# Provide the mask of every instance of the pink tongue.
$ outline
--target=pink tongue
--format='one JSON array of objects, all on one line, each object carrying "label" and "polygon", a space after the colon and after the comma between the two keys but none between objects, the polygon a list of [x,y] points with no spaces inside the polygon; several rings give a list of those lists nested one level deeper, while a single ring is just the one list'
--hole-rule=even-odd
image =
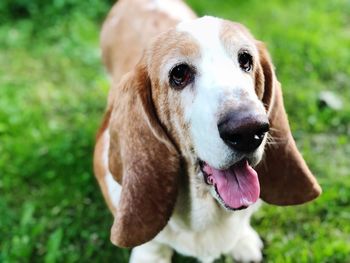
[{"label": "pink tongue", "polygon": [[258,177],[256,171],[250,166],[246,160],[234,165],[226,170],[218,170],[209,166],[209,165],[205,163],[204,170],[209,176],[209,178],[216,187],[216,189],[222,200],[228,208],[236,209],[248,206],[256,202],[259,197],[260,193],[260,187]]}]

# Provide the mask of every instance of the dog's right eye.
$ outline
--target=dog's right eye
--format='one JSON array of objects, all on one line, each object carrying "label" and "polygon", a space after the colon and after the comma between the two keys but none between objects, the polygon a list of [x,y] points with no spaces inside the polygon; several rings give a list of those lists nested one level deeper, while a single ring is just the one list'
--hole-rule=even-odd
[{"label": "dog's right eye", "polygon": [[169,79],[171,87],[178,89],[182,89],[186,86],[191,82],[193,81],[194,77],[194,70],[187,64],[180,64],[171,69],[169,76]]},{"label": "dog's right eye", "polygon": [[246,72],[250,72],[252,70],[253,60],[251,55],[246,51],[241,51],[243,52],[239,53],[238,58],[239,64],[242,70]]}]

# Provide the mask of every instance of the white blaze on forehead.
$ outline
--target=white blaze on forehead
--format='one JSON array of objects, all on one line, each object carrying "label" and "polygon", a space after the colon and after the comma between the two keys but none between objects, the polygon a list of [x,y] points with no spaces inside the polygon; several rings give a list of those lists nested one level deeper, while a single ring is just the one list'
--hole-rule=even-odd
[{"label": "white blaze on forehead", "polygon": [[216,168],[226,168],[234,161],[238,161],[239,156],[226,145],[220,137],[217,125],[220,114],[226,114],[219,111],[223,109],[222,105],[227,103],[232,104],[232,107],[237,107],[242,99],[246,99],[257,102],[258,101],[255,91],[253,79],[250,74],[242,71],[239,65],[237,56],[239,51],[246,48],[251,49],[250,43],[243,33],[238,31],[233,33],[233,39],[230,39],[230,44],[229,49],[225,48],[221,37],[223,26],[223,20],[212,17],[205,17],[191,21],[181,22],[177,27],[177,31],[186,32],[196,41],[200,48],[200,56],[196,60],[192,62],[197,71],[193,87],[184,89],[181,93],[181,98],[185,114],[185,120],[190,124],[190,128],[195,150],[199,158]]},{"label": "white blaze on forehead", "polygon": [[218,18],[208,16],[204,16],[204,17],[194,20],[190,21],[186,21],[178,24],[176,28],[179,31],[183,32],[187,32],[199,42],[202,46],[206,46],[215,44],[219,39],[214,39],[213,36],[219,36],[220,27],[221,27],[222,20]]},{"label": "white blaze on forehead", "polygon": [[[255,53],[256,53],[249,40],[244,33],[237,30],[233,39],[230,39],[230,47],[224,47],[221,32],[223,28],[223,20],[215,17],[205,16],[206,17],[190,21],[182,22],[177,26],[177,30],[180,31],[189,33],[194,39],[200,47],[200,61],[196,61],[196,67],[199,67],[200,80],[210,82],[205,84],[211,89],[227,89],[229,93],[247,91],[254,92],[254,86],[251,77],[239,68],[237,53],[242,49],[248,49]],[[249,87],[246,86],[250,83]]]}]

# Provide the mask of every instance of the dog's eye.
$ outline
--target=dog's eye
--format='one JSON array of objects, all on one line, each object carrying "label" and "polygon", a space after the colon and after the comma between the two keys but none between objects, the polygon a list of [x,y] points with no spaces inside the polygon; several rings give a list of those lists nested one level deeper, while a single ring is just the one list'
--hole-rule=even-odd
[{"label": "dog's eye", "polygon": [[171,70],[169,75],[170,85],[174,88],[178,89],[182,89],[186,86],[191,82],[193,81],[194,77],[194,71],[189,65],[185,64],[181,64],[176,66]]},{"label": "dog's eye", "polygon": [[253,63],[252,56],[246,51],[242,51],[238,56],[238,61],[240,66],[242,70],[246,72],[250,72],[252,68]]}]

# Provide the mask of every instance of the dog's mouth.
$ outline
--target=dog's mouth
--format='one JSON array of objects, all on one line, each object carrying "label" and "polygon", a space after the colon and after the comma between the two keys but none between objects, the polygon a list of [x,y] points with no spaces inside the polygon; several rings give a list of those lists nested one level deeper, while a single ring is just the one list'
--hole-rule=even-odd
[{"label": "dog's mouth", "polygon": [[247,159],[243,159],[225,170],[216,169],[212,167],[204,161],[199,161],[200,168],[203,174],[205,182],[209,185],[211,185],[215,191],[216,197],[221,204],[226,208],[230,210],[237,210],[244,209],[253,204],[258,200],[260,193],[260,186],[257,173],[250,165]]}]

